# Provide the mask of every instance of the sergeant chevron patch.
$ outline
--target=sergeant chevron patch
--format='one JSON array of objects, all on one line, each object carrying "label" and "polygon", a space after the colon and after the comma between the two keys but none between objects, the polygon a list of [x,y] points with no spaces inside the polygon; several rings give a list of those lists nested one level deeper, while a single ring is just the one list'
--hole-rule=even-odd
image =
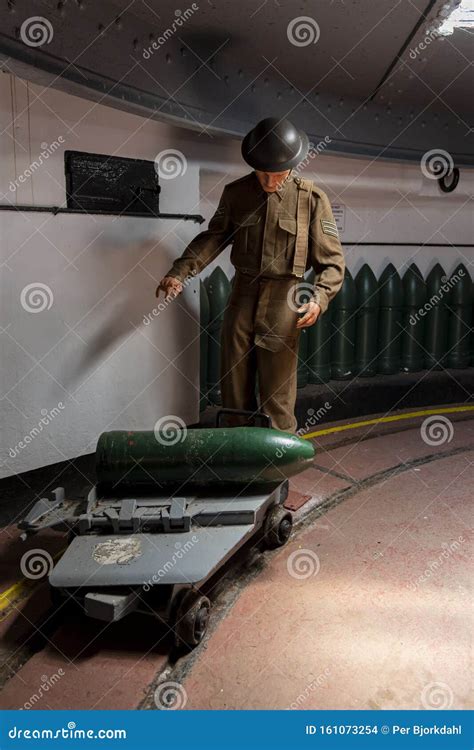
[{"label": "sergeant chevron patch", "polygon": [[338,238],[338,232],[336,224],[334,221],[321,219],[321,225],[323,233],[333,236]]}]

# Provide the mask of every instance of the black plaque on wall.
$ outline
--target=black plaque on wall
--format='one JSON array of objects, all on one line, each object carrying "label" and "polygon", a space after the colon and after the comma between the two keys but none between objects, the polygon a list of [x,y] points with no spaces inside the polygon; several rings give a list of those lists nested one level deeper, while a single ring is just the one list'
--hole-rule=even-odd
[{"label": "black plaque on wall", "polygon": [[157,215],[159,211],[159,198],[160,188],[154,162],[150,161],[75,151],[65,151],[65,163],[67,202],[67,208],[94,213],[106,212],[124,214],[130,213],[134,214]]}]

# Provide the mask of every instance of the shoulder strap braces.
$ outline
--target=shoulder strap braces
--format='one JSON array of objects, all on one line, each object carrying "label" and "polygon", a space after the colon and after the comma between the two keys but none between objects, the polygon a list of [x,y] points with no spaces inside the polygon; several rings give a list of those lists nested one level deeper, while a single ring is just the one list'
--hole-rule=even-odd
[{"label": "shoulder strap braces", "polygon": [[312,180],[300,179],[298,186],[297,217],[297,230],[295,252],[293,266],[293,274],[300,278],[304,276],[308,252],[309,230],[311,207]]}]

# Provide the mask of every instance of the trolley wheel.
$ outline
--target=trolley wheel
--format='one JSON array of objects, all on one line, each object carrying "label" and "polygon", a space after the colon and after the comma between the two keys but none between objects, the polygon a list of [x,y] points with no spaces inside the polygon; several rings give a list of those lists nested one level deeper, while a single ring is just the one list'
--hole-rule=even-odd
[{"label": "trolley wheel", "polygon": [[280,505],[271,507],[265,518],[263,532],[263,537],[264,547],[268,549],[273,549],[285,545],[291,535],[292,527],[292,517],[291,513]]},{"label": "trolley wheel", "polygon": [[208,598],[192,590],[185,593],[180,602],[177,609],[175,619],[175,633],[177,645],[184,644],[192,649],[201,642],[206,632],[210,614],[210,602]]}]

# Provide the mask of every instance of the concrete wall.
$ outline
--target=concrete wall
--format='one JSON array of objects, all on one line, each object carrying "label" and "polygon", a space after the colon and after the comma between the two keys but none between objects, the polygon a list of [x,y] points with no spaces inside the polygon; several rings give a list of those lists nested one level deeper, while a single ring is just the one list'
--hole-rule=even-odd
[{"label": "concrete wall", "polygon": [[[180,298],[145,325],[144,320],[157,304],[153,294],[158,281],[199,227],[183,221],[5,212],[0,212],[1,292],[1,415],[0,476],[6,476],[93,451],[98,434],[105,429],[152,428],[159,418],[172,414],[189,423],[198,418],[198,285],[194,281]],[[171,148],[180,151],[186,159],[186,171],[175,179],[162,180],[161,211],[199,213],[210,218],[225,183],[248,172],[241,159],[239,142],[175,128],[96,104],[2,74],[0,78],[0,203],[61,206],[65,202],[64,149],[73,149],[153,160],[160,151]],[[390,242],[394,247],[345,247],[349,269],[356,271],[366,260],[378,275],[389,259],[402,271],[413,259],[424,273],[439,259],[449,274],[459,259],[472,264],[474,252],[455,245],[473,242],[473,213],[468,201],[474,185],[473,175],[463,171],[458,189],[452,195],[439,194],[437,183],[424,177],[418,166],[335,157],[323,153],[310,162],[305,173],[328,192],[332,201],[345,206],[343,241]],[[60,145],[31,175],[31,165],[53,141]],[[450,243],[448,248],[401,248],[399,242]],[[230,273],[228,249],[217,261]],[[30,295],[39,283],[42,297]]]}]

